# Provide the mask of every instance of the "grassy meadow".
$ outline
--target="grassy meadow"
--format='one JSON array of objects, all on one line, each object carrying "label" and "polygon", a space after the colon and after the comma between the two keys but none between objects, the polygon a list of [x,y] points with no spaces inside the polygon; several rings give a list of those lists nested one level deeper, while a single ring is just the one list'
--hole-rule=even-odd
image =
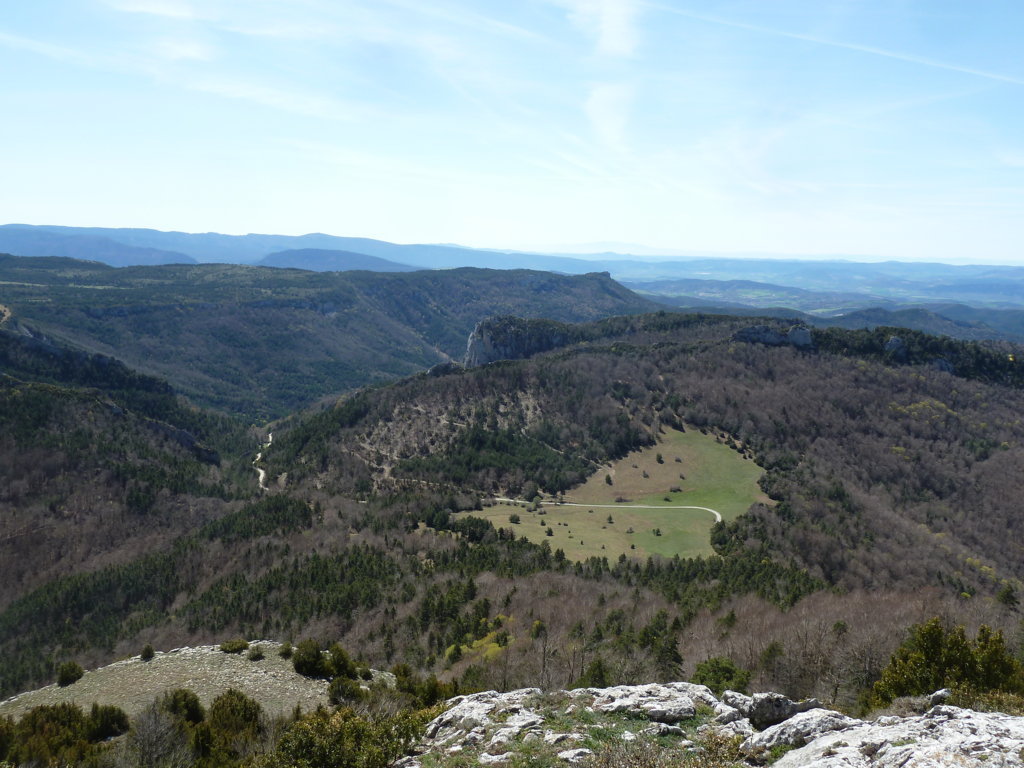
[{"label": "grassy meadow", "polygon": [[517,534],[537,543],[547,540],[553,549],[561,548],[571,560],[581,560],[594,555],[617,559],[621,553],[634,558],[653,555],[690,557],[712,553],[708,536],[715,516],[705,510],[672,508],[682,506],[704,507],[718,511],[726,521],[734,519],[757,501],[768,501],[756,483],[763,472],[756,464],[714,437],[691,428],[685,432],[669,429],[656,446],[637,451],[595,473],[586,483],[564,494],[564,505],[546,500],[539,510],[529,511],[525,505],[502,502],[474,514],[491,520],[495,526],[509,527],[511,514],[518,515],[520,522],[514,526]]}]

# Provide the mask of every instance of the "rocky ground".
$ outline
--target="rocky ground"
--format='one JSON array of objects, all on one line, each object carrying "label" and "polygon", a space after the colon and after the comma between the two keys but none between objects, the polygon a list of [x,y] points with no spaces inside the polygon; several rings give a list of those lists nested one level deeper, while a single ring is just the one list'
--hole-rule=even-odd
[{"label": "rocky ground", "polygon": [[137,656],[86,672],[82,678],[67,687],[59,687],[55,684],[19,695],[0,703],[0,715],[18,716],[35,706],[70,701],[88,709],[93,702],[118,706],[131,716],[140,712],[164,692],[177,688],[190,688],[206,706],[218,695],[230,688],[239,690],[258,701],[270,716],[290,714],[297,705],[307,712],[328,704],[327,682],[302,677],[295,672],[291,662],[278,656],[280,644],[268,641],[255,641],[249,647],[258,646],[264,653],[263,660],[251,661],[245,651],[238,654],[223,653],[217,646],[203,646],[156,653],[150,661],[143,661]]},{"label": "rocky ground", "polygon": [[863,721],[820,707],[817,701],[794,702],[777,693],[759,693],[750,697],[730,691],[718,698],[706,687],[688,683],[672,683],[544,693],[535,688],[503,693],[485,692],[452,699],[448,709],[428,725],[418,756],[404,759],[401,768],[434,768],[485,765],[535,766],[576,764],[606,766],[712,766],[773,764],[779,768],[922,768],[936,766],[1021,767],[1024,763],[1024,718],[995,713],[980,713],[941,704],[945,691],[932,695],[932,707],[922,715]]},{"label": "rocky ground", "polygon": [[[400,761],[394,768],[471,768],[492,764],[514,768],[560,768],[576,765],[592,768],[717,768],[741,765],[786,768],[1021,768],[1024,764],[1024,717],[977,712],[946,705],[947,690],[927,697],[925,713],[911,716],[883,716],[866,722],[821,707],[815,699],[795,702],[777,693],[746,695],[728,691],[717,697],[705,686],[678,682],[550,692],[532,688],[502,693],[491,691],[456,697],[427,727],[415,754]],[[190,688],[206,703],[229,688],[237,688],[258,701],[270,715],[289,714],[297,705],[307,712],[328,703],[326,682],[301,677],[278,653],[278,643],[255,642],[265,655],[257,661],[208,646],[158,653],[148,662],[135,657],[89,672],[69,687],[53,685],[0,702],[0,715],[18,716],[35,706],[70,700],[86,708],[94,702],[116,705],[134,716],[167,689]]]}]

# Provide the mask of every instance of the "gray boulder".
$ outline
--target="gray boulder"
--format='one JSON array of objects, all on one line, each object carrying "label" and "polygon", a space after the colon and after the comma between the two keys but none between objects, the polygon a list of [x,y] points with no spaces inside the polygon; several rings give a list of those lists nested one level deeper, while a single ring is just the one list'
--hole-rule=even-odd
[{"label": "gray boulder", "polygon": [[637,686],[619,686],[602,689],[584,689],[595,697],[591,708],[599,712],[630,712],[646,715],[649,720],[670,724],[694,717],[697,703],[712,707],[718,703],[707,687],[688,683],[676,682],[664,684],[653,684]]},{"label": "gray boulder", "polygon": [[804,746],[788,753],[774,764],[775,768],[945,768],[1020,768],[1024,763],[1024,718],[998,713],[983,713],[940,705],[923,715],[908,718],[890,717],[863,723],[835,732],[826,732]]},{"label": "gray boulder", "polygon": [[740,709],[741,713],[745,714],[755,728],[761,730],[782,722],[797,714],[821,706],[816,699],[810,699],[797,703],[782,694],[774,693],[758,693],[753,696],[747,710]]},{"label": "gray boulder", "polygon": [[832,731],[844,730],[863,723],[838,712],[817,708],[793,715],[788,719],[751,736],[741,745],[744,752],[750,755],[757,755],[778,745],[802,746],[823,734]]}]

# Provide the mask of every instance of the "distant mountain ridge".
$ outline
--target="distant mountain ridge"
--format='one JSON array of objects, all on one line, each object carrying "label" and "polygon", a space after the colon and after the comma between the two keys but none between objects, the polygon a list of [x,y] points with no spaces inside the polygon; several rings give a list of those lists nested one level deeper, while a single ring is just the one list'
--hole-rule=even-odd
[{"label": "distant mountain ridge", "polygon": [[380,272],[396,272],[417,271],[416,267],[352,251],[307,248],[282,251],[270,254],[258,262],[257,266],[303,269],[313,271],[351,271],[360,270]]},{"label": "distant mountain ridge", "polygon": [[[424,269],[454,268],[463,266],[534,269],[576,274],[607,270],[616,280],[646,282],[686,279],[755,281],[814,291],[834,291],[840,285],[845,292],[865,293],[903,302],[954,301],[965,303],[1024,307],[1024,266],[967,265],[915,262],[861,262],[836,259],[762,258],[700,255],[654,260],[614,253],[572,255],[496,249],[482,249],[443,244],[398,244],[369,238],[336,236],[320,233],[299,235],[194,233],[142,229],[12,224],[0,226],[0,232],[25,237],[29,234],[65,237],[77,244],[76,258],[104,259],[86,254],[94,238],[104,238],[124,246],[168,252],[200,262],[255,263],[275,252],[300,249],[339,250],[368,255]],[[0,249],[20,255],[43,255],[23,252],[0,241]],[[44,255],[72,255],[53,252]]]},{"label": "distant mountain ridge", "polygon": [[102,262],[111,266],[121,266],[187,263],[195,263],[195,259],[183,253],[152,246],[128,244],[101,234],[66,234],[46,228],[29,228],[18,225],[1,225],[0,230],[0,252],[9,252],[31,257],[54,256]]}]

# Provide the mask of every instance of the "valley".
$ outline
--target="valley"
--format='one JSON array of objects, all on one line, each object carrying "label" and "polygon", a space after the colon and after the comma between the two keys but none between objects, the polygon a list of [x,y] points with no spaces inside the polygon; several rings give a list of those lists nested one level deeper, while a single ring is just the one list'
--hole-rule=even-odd
[{"label": "valley", "polygon": [[[362,663],[401,672],[404,702],[434,702],[457,691],[695,679],[708,669],[733,670],[738,686],[820,698],[831,707],[859,713],[909,629],[940,615],[974,633],[994,627],[1006,649],[1024,648],[1020,517],[1013,483],[1024,471],[1024,375],[1020,348],[1007,340],[967,341],[890,326],[863,330],[813,327],[771,317],[664,311],[601,275],[566,277],[519,271],[316,273],[243,266],[185,265],[121,268],[60,259],[0,259],[7,312],[0,331],[0,549],[9,575],[0,589],[0,697],[49,683],[63,664],[97,667],[136,656],[147,643],[161,652],[244,637],[348,648]],[[160,694],[151,680],[132,693],[131,711]],[[82,693],[103,675],[83,676]],[[205,672],[189,684],[208,690]]]}]

